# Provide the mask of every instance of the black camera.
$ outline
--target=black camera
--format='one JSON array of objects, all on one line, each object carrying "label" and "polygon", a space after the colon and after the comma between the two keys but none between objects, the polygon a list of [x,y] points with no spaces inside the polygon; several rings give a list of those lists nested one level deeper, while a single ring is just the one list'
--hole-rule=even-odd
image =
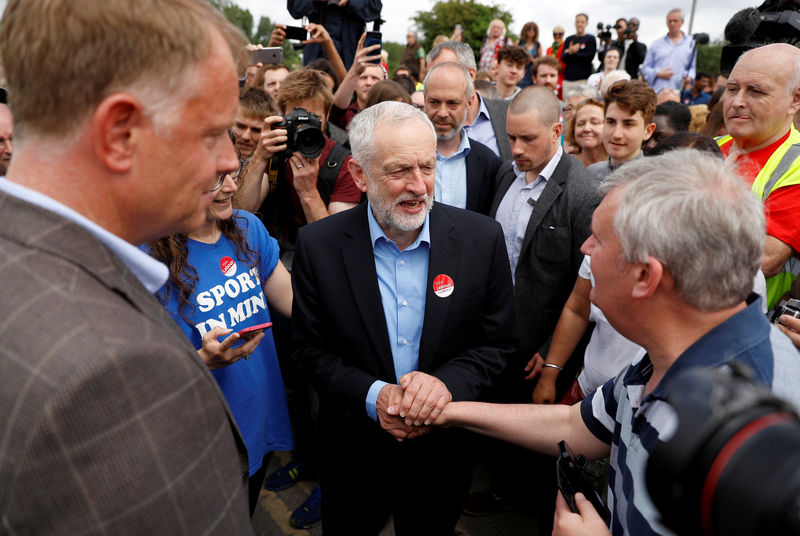
[{"label": "black camera", "polygon": [[676,375],[667,385],[667,400],[677,413],[679,423],[675,435],[667,442],[657,445],[650,456],[646,471],[647,489],[666,526],[681,535],[743,536],[800,534],[800,421],[792,406],[778,398],[767,389],[751,382],[752,372],[743,365],[733,362],[719,369],[690,369]]},{"label": "black camera", "polygon": [[321,128],[321,119],[315,114],[309,112],[302,108],[294,108],[289,114],[285,115],[280,123],[273,124],[272,129],[286,129],[288,137],[286,155],[297,152],[306,158],[315,158],[320,155],[325,144],[325,137]]},{"label": "black camera", "polygon": [[612,516],[601,496],[584,474],[587,460],[581,453],[574,457],[563,439],[558,443],[559,455],[556,461],[557,473],[557,485],[573,513],[578,513],[574,497],[577,492],[582,493],[592,504],[597,512],[608,525]]},{"label": "black camera", "polygon": [[774,324],[779,324],[780,316],[784,314],[795,318],[800,318],[800,300],[794,299],[783,299],[776,306],[773,314],[770,319],[770,322]]},{"label": "black camera", "polygon": [[601,22],[597,23],[598,37],[601,41],[607,40],[611,40],[612,38],[611,30],[612,26],[610,25],[605,25]]}]

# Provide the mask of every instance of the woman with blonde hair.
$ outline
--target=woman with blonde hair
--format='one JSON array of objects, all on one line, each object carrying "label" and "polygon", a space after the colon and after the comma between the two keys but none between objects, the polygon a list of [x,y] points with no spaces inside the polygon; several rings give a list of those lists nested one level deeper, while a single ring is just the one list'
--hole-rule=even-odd
[{"label": "woman with blonde hair", "polygon": [[565,142],[577,147],[578,152],[573,154],[587,167],[594,163],[607,160],[607,156],[602,137],[604,118],[603,103],[596,99],[587,99],[578,103],[568,125]]}]

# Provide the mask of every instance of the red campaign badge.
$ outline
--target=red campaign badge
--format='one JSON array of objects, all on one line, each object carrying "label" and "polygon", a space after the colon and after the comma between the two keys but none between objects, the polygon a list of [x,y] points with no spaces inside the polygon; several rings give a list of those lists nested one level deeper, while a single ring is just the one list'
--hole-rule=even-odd
[{"label": "red campaign badge", "polygon": [[449,296],[453,293],[454,289],[454,282],[452,278],[448,275],[444,274],[440,274],[435,277],[433,284],[433,288],[434,292],[437,296],[441,298],[445,298]]},{"label": "red campaign badge", "polygon": [[231,257],[225,256],[220,261],[220,269],[226,276],[230,277],[236,274],[237,266],[235,262]]}]

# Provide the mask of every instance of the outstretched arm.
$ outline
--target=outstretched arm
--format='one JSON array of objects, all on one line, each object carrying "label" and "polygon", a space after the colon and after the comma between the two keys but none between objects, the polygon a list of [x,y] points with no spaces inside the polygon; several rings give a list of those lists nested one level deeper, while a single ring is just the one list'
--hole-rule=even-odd
[{"label": "outstretched arm", "polygon": [[580,413],[580,403],[571,406],[557,405],[511,404],[496,404],[476,402],[450,402],[444,409],[434,425],[459,426],[478,433],[516,444],[534,451],[553,456],[558,455],[557,443],[564,439],[575,452],[580,452],[592,460],[608,456],[611,446],[603,442],[591,433],[584,423]]}]

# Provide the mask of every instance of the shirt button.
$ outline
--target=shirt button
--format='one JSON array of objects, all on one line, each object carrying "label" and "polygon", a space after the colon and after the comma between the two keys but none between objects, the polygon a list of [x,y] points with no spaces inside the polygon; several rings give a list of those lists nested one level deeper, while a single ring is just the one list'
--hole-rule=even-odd
[{"label": "shirt button", "polygon": [[408,304],[409,303],[405,300],[402,301],[402,306],[407,306]]},{"label": "shirt button", "polygon": [[404,260],[401,260],[400,263],[401,266],[404,266],[405,264]]},{"label": "shirt button", "polygon": [[406,340],[405,337],[402,341],[403,344],[406,345],[408,344],[407,338]]}]

